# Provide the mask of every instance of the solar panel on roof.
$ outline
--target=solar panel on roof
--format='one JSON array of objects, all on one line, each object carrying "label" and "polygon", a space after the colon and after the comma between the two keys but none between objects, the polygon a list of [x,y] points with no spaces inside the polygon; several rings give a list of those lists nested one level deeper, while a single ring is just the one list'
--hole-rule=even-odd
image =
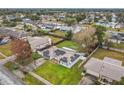
[{"label": "solar panel on roof", "polygon": [[57,56],[65,54],[65,52],[61,50],[57,49],[56,51],[55,49],[55,53]]},{"label": "solar panel on roof", "polygon": [[50,58],[49,51],[50,50],[47,50],[43,52],[43,56],[47,58]]},{"label": "solar panel on roof", "polygon": [[81,55],[77,54],[74,54],[74,55],[70,57],[71,61],[72,62],[73,62]]},{"label": "solar panel on roof", "polygon": [[63,57],[59,60],[61,61],[67,63],[67,57]]}]

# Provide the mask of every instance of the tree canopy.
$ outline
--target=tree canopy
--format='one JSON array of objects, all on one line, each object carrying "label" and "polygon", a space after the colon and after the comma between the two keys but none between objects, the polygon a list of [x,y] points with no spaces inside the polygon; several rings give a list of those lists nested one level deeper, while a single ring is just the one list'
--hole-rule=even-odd
[{"label": "tree canopy", "polygon": [[18,61],[22,61],[20,62],[27,60],[25,59],[31,58],[32,54],[31,56],[32,52],[30,46],[31,45],[27,44],[29,43],[23,40],[18,39],[14,39],[11,44],[12,45],[11,49],[14,55],[16,55]]}]

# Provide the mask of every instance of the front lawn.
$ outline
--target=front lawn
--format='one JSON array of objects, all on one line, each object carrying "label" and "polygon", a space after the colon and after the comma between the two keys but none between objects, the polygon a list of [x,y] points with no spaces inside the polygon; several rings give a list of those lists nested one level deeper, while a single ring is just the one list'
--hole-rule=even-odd
[{"label": "front lawn", "polygon": [[7,56],[11,56],[12,54],[11,47],[11,43],[6,43],[8,44],[0,45],[0,52]]},{"label": "front lawn", "polygon": [[65,41],[57,45],[57,47],[62,48],[62,47],[66,47],[79,51],[80,49],[80,45],[77,43],[73,41]]},{"label": "front lawn", "polygon": [[44,83],[38,80],[29,74],[25,75],[25,78],[21,79],[28,85],[46,85]]},{"label": "front lawn", "polygon": [[43,65],[37,68],[34,72],[39,75],[41,76],[50,82],[57,85],[63,85],[67,84],[71,85],[74,84],[78,84],[78,83],[81,79],[82,78],[81,73],[82,73],[82,69],[79,69],[78,66],[80,62],[79,62],[76,64],[70,69],[67,68],[57,64],[53,63],[49,60],[47,60]]},{"label": "front lawn", "polygon": [[91,56],[102,60],[103,60],[104,57],[108,57],[122,61],[123,61],[123,66],[124,64],[124,54],[122,53],[113,51],[100,48]]}]

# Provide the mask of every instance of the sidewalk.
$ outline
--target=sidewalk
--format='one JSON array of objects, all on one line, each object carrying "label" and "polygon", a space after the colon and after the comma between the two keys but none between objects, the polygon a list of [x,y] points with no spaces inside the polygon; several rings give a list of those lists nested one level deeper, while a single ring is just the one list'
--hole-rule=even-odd
[{"label": "sidewalk", "polygon": [[6,58],[7,56],[0,52],[0,56],[1,55]]},{"label": "sidewalk", "polygon": [[34,77],[47,85],[52,85],[52,83],[51,83],[40,76],[32,72],[30,72],[28,73]]},{"label": "sidewalk", "polygon": [[16,58],[16,56],[14,55],[10,56],[5,58],[6,59],[1,59],[0,62],[1,66],[2,65],[10,61],[14,61]]}]

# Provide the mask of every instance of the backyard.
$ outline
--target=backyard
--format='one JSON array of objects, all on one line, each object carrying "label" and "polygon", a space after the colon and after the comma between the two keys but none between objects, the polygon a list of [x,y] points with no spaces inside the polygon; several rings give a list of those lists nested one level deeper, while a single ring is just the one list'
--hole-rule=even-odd
[{"label": "backyard", "polygon": [[9,43],[2,45],[0,45],[0,52],[7,56],[11,56],[12,55],[12,51],[10,50],[11,48],[11,43],[9,41]]},{"label": "backyard", "polygon": [[52,43],[56,43],[62,40],[63,39],[59,38],[53,36],[47,35],[50,39],[51,37]]},{"label": "backyard", "polygon": [[35,73],[41,76],[50,82],[54,84],[58,84],[59,86],[59,84],[63,85],[67,84],[71,85],[69,84],[78,84],[78,83],[82,77],[81,75],[82,71],[82,69],[79,69],[78,66],[80,62],[80,61],[76,64],[70,69],[67,68],[60,65],[54,63],[50,60],[47,60],[43,65],[39,67],[35,70],[34,71]]},{"label": "backyard", "polygon": [[51,32],[55,35],[61,36],[65,37],[65,34],[67,33],[57,30],[53,32]]},{"label": "backyard", "polygon": [[124,43],[119,43],[121,44],[116,43],[112,43],[111,41],[110,47],[120,49],[124,50]]},{"label": "backyard", "polygon": [[57,47],[62,48],[63,47],[67,47],[75,50],[80,51],[80,45],[77,43],[73,41],[65,41],[57,45]]},{"label": "backyard", "polygon": [[105,50],[105,49],[100,48],[91,56],[102,60],[104,57],[108,57],[119,60],[123,62],[123,66],[124,64],[124,54],[122,53],[109,50]]}]

